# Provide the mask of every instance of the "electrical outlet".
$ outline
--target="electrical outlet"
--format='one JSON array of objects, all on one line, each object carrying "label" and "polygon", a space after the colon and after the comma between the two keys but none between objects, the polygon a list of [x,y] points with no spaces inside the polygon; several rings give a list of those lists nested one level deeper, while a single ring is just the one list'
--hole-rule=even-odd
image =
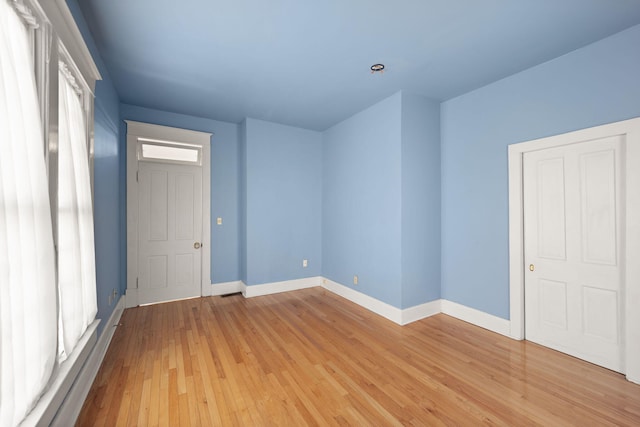
[{"label": "electrical outlet", "polygon": [[308,261],[307,259],[303,259],[302,264],[303,268],[306,268],[308,265]]},{"label": "electrical outlet", "polygon": [[217,225],[222,225],[222,219],[223,218],[219,217],[217,219]]},{"label": "electrical outlet", "polygon": [[353,283],[354,285],[358,285],[358,275],[354,275],[353,278]]}]

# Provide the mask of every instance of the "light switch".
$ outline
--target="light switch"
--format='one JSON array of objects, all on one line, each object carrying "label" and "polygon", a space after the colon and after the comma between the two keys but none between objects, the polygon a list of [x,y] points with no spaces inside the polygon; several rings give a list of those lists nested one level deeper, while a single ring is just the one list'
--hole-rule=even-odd
[{"label": "light switch", "polygon": [[217,217],[217,225],[222,225],[222,219],[221,217]]},{"label": "light switch", "polygon": [[303,259],[302,265],[304,269],[305,268],[308,266],[308,261],[307,259]]}]

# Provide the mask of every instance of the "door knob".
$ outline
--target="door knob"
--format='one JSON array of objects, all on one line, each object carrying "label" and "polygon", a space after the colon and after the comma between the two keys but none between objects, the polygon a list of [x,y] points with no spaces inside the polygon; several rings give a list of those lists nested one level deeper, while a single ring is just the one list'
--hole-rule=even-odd
[{"label": "door knob", "polygon": [[203,245],[199,242],[195,242],[193,246],[194,246],[195,249],[198,249]]},{"label": "door knob", "polygon": [[529,270],[533,272],[535,269],[534,264],[530,264],[529,266]]}]

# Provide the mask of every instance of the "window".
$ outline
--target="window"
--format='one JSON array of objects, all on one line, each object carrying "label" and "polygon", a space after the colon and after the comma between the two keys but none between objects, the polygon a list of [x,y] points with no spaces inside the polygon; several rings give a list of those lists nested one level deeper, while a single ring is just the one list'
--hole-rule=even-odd
[{"label": "window", "polygon": [[[22,423],[48,425],[57,410],[56,404],[67,392],[74,378],[68,373],[75,372],[88,353],[85,344],[89,332],[95,333],[96,300],[91,179],[93,84],[99,76],[64,1],[10,0],[0,0],[0,164],[0,280],[2,295],[0,299],[0,426],[13,426]],[[69,42],[74,51],[72,55],[62,42]],[[83,70],[75,65],[79,60]]]},{"label": "window", "polygon": [[11,426],[18,424],[34,406],[52,374],[56,358],[56,300],[54,250],[43,142],[43,136],[39,102],[35,83],[32,41],[38,23],[36,17],[28,9],[16,10],[5,0],[0,0],[0,148],[0,277],[2,287],[0,308],[0,425]]},{"label": "window", "polygon": [[97,310],[95,272],[95,259],[91,189],[86,123],[82,100],[85,93],[67,63],[60,60],[58,70],[58,103],[59,127],[57,212],[58,222],[58,284],[59,306],[58,356],[60,361],[65,360],[72,351],[89,324],[94,320]]},{"label": "window", "polygon": [[153,161],[160,161],[164,163],[173,163],[197,165],[200,166],[202,163],[202,146],[179,142],[166,141],[142,138],[138,138],[138,160]]}]

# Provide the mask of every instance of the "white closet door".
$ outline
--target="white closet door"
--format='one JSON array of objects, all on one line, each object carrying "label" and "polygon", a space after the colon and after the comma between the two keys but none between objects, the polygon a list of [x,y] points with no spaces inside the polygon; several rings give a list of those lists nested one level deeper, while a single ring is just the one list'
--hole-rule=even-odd
[{"label": "white closet door", "polygon": [[524,156],[524,178],[525,274],[525,330],[527,339],[616,371],[624,371],[622,356],[624,307],[622,273],[622,236],[624,235],[622,209],[621,136],[611,136],[606,138],[527,153]]}]

